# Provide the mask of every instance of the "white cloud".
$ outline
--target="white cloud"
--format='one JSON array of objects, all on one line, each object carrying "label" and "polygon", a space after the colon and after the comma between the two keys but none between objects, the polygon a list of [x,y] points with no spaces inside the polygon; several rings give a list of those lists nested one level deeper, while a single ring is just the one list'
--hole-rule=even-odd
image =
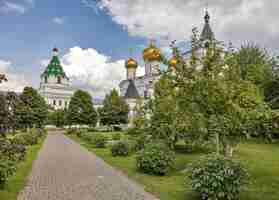
[{"label": "white cloud", "polygon": [[25,14],[28,9],[34,4],[34,0],[4,0],[0,2],[0,13],[3,14]]},{"label": "white cloud", "polygon": [[64,24],[65,21],[63,17],[55,17],[55,19],[54,17],[52,21],[57,24],[60,25]]},{"label": "white cloud", "polygon": [[7,79],[8,79],[8,82],[4,82],[0,84],[0,91],[9,91],[22,92],[25,86],[27,86],[31,84],[29,83],[24,75],[11,72],[12,65],[13,64],[9,61],[0,60],[0,74],[5,74]]},{"label": "white cloud", "polygon": [[[63,64],[64,69],[73,82],[73,84],[77,87],[88,90],[92,93],[94,97],[104,97],[108,92],[114,88],[118,88],[120,81],[126,78],[126,70],[124,66],[125,61],[123,60],[112,61],[110,57],[99,53],[96,49],[92,48],[87,49],[83,49],[79,47],[73,47],[62,57],[61,61]],[[138,70],[142,72],[142,69]],[[46,63],[45,61],[42,63]]]},{"label": "white cloud", "polygon": [[[157,38],[173,40],[173,39],[184,40],[189,40],[191,33],[191,29],[195,26],[202,27],[206,1],[188,0],[159,0],[155,1],[147,0],[100,0],[98,4],[100,8],[107,11],[115,22],[121,25],[132,35],[141,36],[149,38]],[[252,40],[273,49],[278,48],[279,44],[279,23],[278,19],[279,15],[278,10],[279,2],[276,0],[232,0],[228,1],[218,0],[210,0],[211,23],[218,40],[230,41],[237,43],[247,40]]]}]

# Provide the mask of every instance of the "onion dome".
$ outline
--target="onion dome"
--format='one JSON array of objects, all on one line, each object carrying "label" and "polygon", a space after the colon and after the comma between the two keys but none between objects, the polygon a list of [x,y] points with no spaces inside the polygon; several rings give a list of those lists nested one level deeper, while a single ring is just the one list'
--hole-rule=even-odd
[{"label": "onion dome", "polygon": [[177,67],[178,61],[176,57],[172,57],[169,61],[168,63],[169,67],[174,67],[175,69],[176,65]]},{"label": "onion dome", "polygon": [[150,43],[149,48],[148,46],[145,50],[144,48],[143,55],[143,57],[145,61],[161,61],[161,53],[160,49],[156,47],[153,43]]},{"label": "onion dome", "polygon": [[134,59],[130,58],[125,62],[125,67],[128,68],[137,68],[138,66],[138,64]]}]

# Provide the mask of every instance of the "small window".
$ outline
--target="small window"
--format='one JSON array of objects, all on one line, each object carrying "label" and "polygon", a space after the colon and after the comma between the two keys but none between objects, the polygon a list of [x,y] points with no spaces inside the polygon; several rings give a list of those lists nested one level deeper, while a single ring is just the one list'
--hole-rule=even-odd
[{"label": "small window", "polygon": [[57,83],[60,84],[61,84],[61,79],[60,75],[57,79]]},{"label": "small window", "polygon": [[62,102],[63,101],[59,100],[59,106],[62,106]]},{"label": "small window", "polygon": [[44,82],[47,83],[48,83],[48,79],[49,78],[45,77]]},{"label": "small window", "polygon": [[56,106],[56,100],[53,100],[53,105]]}]

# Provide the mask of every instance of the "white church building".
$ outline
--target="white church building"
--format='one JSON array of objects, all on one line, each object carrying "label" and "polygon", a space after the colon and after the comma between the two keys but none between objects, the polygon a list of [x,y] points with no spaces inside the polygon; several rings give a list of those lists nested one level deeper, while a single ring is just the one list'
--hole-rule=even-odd
[{"label": "white church building", "polygon": [[53,55],[51,60],[49,64],[44,71],[41,76],[41,80],[39,90],[40,95],[44,98],[48,105],[50,105],[53,109],[57,110],[60,109],[64,109],[68,107],[70,100],[74,92],[74,90],[71,85],[70,80],[67,76],[60,62],[59,57],[59,52],[57,48],[53,48]]}]

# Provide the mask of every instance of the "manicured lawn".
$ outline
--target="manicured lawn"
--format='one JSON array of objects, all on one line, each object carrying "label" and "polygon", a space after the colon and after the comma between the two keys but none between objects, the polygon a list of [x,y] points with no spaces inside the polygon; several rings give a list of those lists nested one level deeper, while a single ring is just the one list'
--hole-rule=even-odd
[{"label": "manicured lawn", "polygon": [[[185,177],[188,175],[183,171],[191,162],[199,158],[203,153],[176,153],[175,169],[169,175],[162,177],[147,175],[141,173],[136,170],[135,163],[135,156],[133,155],[126,157],[112,157],[111,155],[110,148],[100,149],[94,148],[93,145],[87,143],[75,136],[69,136],[73,139],[103,159],[109,164],[120,170],[131,178],[142,184],[146,190],[154,194],[162,200],[193,200],[197,199],[188,185],[189,179]],[[242,200],[261,200],[265,199],[270,200],[279,200],[279,144],[268,144],[244,143],[239,146],[235,156],[242,161],[249,171],[251,176],[251,184],[248,186],[247,191],[240,195]]]},{"label": "manicured lawn", "polygon": [[27,178],[32,168],[33,161],[36,159],[38,153],[42,146],[45,136],[43,137],[37,145],[31,146],[29,147],[27,152],[26,159],[18,165],[17,169],[16,174],[9,179],[7,184],[4,189],[5,190],[0,190],[0,200],[16,200],[17,198],[18,193],[24,188]]}]

